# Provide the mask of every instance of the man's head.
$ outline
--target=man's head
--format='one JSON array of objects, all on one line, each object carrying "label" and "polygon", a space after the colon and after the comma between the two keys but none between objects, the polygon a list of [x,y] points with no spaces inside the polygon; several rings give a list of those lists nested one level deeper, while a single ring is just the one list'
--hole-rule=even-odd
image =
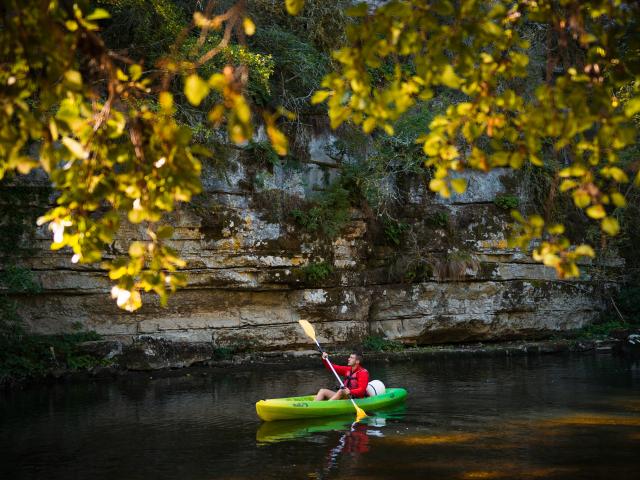
[{"label": "man's head", "polygon": [[363,355],[361,353],[357,352],[352,352],[349,357],[348,360],[348,366],[353,367],[361,364],[363,359]]}]

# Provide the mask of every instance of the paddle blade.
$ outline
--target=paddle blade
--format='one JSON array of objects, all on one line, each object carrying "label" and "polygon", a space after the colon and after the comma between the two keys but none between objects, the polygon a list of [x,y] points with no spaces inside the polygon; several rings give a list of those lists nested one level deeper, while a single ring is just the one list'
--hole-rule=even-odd
[{"label": "paddle blade", "polygon": [[312,325],[306,320],[299,320],[299,322],[303,329],[306,335],[312,339],[312,340],[316,341],[316,338],[315,331]]},{"label": "paddle blade", "polygon": [[356,410],[356,422],[358,422],[367,417],[367,415],[364,410],[363,410],[359,407],[357,405],[355,406]]}]

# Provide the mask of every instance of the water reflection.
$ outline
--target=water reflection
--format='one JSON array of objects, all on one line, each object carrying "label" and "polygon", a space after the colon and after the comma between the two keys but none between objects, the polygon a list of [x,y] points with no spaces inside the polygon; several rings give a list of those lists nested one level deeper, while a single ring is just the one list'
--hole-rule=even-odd
[{"label": "water reflection", "polygon": [[370,451],[370,438],[383,438],[387,422],[400,421],[404,417],[406,410],[405,404],[393,408],[369,414],[369,416],[359,422],[354,422],[353,415],[325,418],[263,422],[256,432],[256,439],[259,446],[313,437],[315,434],[338,433],[337,440],[332,442],[320,467],[308,476],[319,480],[329,478],[334,471],[338,469],[341,457],[348,456],[352,462],[359,456]]},{"label": "water reflection", "polygon": [[410,393],[403,412],[376,412],[354,427],[353,416],[314,420],[260,423],[255,414],[254,403],[261,398],[275,398],[316,391],[328,381],[323,369],[235,371],[190,370],[191,377],[152,378],[148,375],[130,376],[114,381],[90,382],[72,385],[58,384],[0,393],[0,479],[33,479],[169,479],[173,480],[317,478],[420,479],[426,478],[449,479],[474,478],[637,479],[640,468],[640,395],[640,368],[629,361],[610,356],[542,357],[483,359],[474,358],[438,359],[401,363],[368,365],[386,384],[406,387]]},{"label": "water reflection", "polygon": [[359,423],[354,422],[354,415],[319,418],[314,418],[265,422],[261,423],[256,433],[256,440],[258,445],[292,440],[308,437],[321,432],[342,432],[363,431],[366,435],[379,437],[383,436],[382,428],[386,426],[388,420],[400,420],[404,417],[406,410],[405,404],[393,408],[371,413]]}]

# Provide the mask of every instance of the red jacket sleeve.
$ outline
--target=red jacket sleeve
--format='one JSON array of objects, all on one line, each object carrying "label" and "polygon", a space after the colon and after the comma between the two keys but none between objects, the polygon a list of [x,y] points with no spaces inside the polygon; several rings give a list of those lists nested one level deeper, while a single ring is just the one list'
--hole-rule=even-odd
[{"label": "red jacket sleeve", "polygon": [[[345,376],[349,374],[350,368],[351,367],[346,366],[342,366],[334,364],[332,364],[335,370],[339,375],[344,377]],[[331,371],[331,368],[328,361],[324,359],[322,359],[323,362],[327,370]]]},{"label": "red jacket sleeve", "polygon": [[358,388],[350,390],[352,396],[360,398],[364,397],[366,394],[366,390],[369,380],[369,374],[366,369],[362,369],[356,373],[356,376],[358,384]]}]

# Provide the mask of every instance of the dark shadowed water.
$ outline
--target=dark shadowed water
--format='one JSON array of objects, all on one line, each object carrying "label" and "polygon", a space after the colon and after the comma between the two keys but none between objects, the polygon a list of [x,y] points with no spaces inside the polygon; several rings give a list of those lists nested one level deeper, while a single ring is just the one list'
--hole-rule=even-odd
[{"label": "dark shadowed water", "polygon": [[152,379],[145,375],[82,384],[43,386],[0,394],[0,479],[177,479],[350,478],[407,478],[460,479],[491,478],[640,479],[640,364],[607,355],[602,356],[555,356],[489,359],[470,358],[423,360],[417,362],[367,365],[373,376],[392,386],[403,386],[410,392],[404,409],[374,414],[363,424],[351,425],[352,418],[304,422],[260,422],[254,411],[255,400],[308,393],[335,383],[319,363],[318,369],[210,372],[194,370],[190,376]]}]

